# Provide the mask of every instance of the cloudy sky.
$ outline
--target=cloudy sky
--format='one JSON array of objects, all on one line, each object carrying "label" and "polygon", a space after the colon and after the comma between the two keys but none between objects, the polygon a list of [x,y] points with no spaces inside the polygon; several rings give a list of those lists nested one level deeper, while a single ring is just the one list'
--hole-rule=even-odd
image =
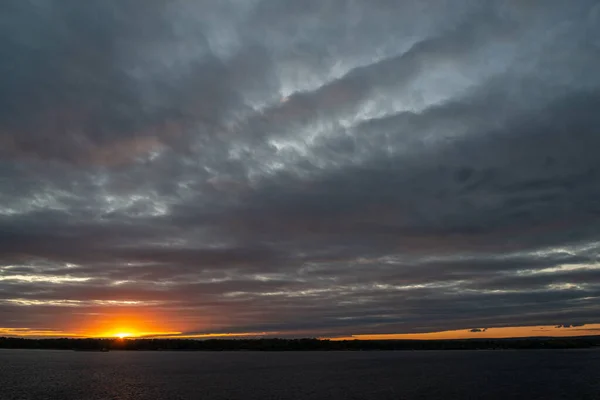
[{"label": "cloudy sky", "polygon": [[222,0],[8,0],[0,2],[0,334],[101,334],[126,330],[138,334],[202,335],[212,333],[324,336],[463,330],[484,333],[498,327],[551,325],[591,333],[600,321],[600,6],[596,0]]}]

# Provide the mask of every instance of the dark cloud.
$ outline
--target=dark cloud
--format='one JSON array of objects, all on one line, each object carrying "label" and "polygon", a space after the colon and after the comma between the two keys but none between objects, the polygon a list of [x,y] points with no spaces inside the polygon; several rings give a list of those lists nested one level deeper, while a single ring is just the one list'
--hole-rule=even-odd
[{"label": "dark cloud", "polygon": [[220,331],[320,335],[407,332],[524,325],[576,326],[566,320],[599,323],[600,163],[596,153],[600,145],[600,98],[598,6],[595,1],[494,1],[485,3],[381,0],[364,3],[338,0],[318,1],[106,1],[93,5],[74,0],[7,1],[0,6],[0,319],[8,328],[41,330],[80,329],[116,315],[142,314],[174,329],[197,334]]},{"label": "dark cloud", "polygon": [[474,329],[470,329],[470,332],[477,333],[484,332],[488,329],[486,328],[472,328]]}]

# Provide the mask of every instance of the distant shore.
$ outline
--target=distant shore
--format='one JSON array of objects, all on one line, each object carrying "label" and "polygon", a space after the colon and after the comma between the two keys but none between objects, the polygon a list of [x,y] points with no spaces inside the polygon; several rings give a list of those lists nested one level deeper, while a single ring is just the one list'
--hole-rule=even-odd
[{"label": "distant shore", "polygon": [[114,350],[147,351],[367,351],[390,350],[408,351],[427,350],[497,350],[542,349],[575,349],[600,348],[600,336],[581,336],[579,337],[541,337],[502,339],[421,340],[325,340],[312,338],[300,339],[208,339],[204,340],[184,339],[157,339],[141,338],[119,339],[87,339],[53,338],[38,339],[7,337],[0,337],[0,349],[36,349],[85,351],[104,352]]}]

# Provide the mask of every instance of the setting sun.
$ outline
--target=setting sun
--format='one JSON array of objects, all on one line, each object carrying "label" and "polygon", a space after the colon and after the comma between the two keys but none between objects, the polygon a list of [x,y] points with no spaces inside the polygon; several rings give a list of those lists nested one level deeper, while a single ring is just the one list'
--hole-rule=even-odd
[{"label": "setting sun", "polygon": [[122,339],[133,336],[131,333],[122,332],[114,334],[116,337]]}]

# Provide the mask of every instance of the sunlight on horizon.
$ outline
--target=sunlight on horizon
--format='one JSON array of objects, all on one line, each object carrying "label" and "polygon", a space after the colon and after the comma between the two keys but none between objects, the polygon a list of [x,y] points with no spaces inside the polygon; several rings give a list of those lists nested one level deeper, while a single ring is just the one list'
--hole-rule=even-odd
[{"label": "sunlight on horizon", "polygon": [[117,333],[113,336],[115,336],[120,339],[128,338],[129,337],[133,337],[134,335],[130,333],[124,332],[119,332],[121,333]]}]

